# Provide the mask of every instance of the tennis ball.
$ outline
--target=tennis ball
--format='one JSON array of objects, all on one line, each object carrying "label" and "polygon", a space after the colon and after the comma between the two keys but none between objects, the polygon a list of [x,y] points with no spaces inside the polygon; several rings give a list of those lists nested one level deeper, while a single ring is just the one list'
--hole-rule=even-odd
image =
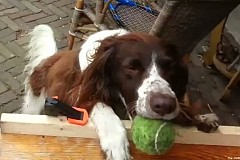
[{"label": "tennis ball", "polygon": [[133,121],[132,128],[131,127],[133,143],[135,144],[136,148],[150,155],[162,155],[164,154],[170,149],[174,142],[175,138],[175,131],[172,126],[170,122],[165,121],[161,120],[150,119],[139,116],[136,116]]}]

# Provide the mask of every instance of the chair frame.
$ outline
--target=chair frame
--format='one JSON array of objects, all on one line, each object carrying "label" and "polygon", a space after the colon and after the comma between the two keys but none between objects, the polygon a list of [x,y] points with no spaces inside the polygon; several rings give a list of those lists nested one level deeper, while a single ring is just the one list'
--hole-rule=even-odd
[{"label": "chair frame", "polygon": [[[167,0],[162,8],[158,8],[158,10],[161,9],[161,11],[153,26],[149,34],[157,36],[169,41],[179,47],[182,54],[190,54],[193,49],[201,39],[202,39],[218,25],[222,20],[228,16],[228,15],[240,2],[239,0],[185,0],[187,1],[179,0]],[[114,0],[110,0],[106,3],[102,0],[96,0],[96,10],[95,12],[84,4],[84,0],[77,0],[75,9],[74,11],[72,24],[70,28],[69,49],[72,49],[74,41],[74,38],[79,30],[76,27],[79,22],[80,17],[84,16],[88,17],[97,28],[99,30],[103,30],[108,29],[108,26],[104,23],[109,4]],[[185,30],[183,31],[183,26],[181,25],[186,23]],[[203,7],[206,12],[202,12]],[[179,14],[183,16],[178,18]],[[200,23],[196,20],[198,19],[201,21]],[[203,26],[196,27],[201,24]],[[156,3],[153,2],[154,5],[156,6]],[[174,24],[174,27],[170,26]]]},{"label": "chair frame", "polygon": [[[215,28],[215,30],[219,30],[223,26],[223,22],[230,13],[235,8],[240,4],[239,0],[172,0],[167,0],[161,9],[155,2],[152,2],[152,5],[156,10],[161,11],[154,23],[149,33],[150,34],[161,38],[170,42],[174,44],[178,47],[180,54],[189,55],[198,43],[209,33]],[[91,8],[85,6],[84,0],[77,0],[69,32],[68,47],[70,51],[73,47],[74,42],[74,38],[77,37],[77,32],[81,30],[92,30],[91,28],[87,28],[81,27],[86,24],[92,23],[96,26],[97,30],[105,30],[109,28],[105,23],[105,19],[109,4],[113,2],[113,0],[109,0],[106,4],[103,0],[97,0],[96,3],[95,13]],[[220,99],[226,99],[230,89],[232,89],[236,84],[238,79],[240,79],[240,72],[238,71],[230,82],[225,89]],[[213,56],[215,51],[210,51],[206,56],[206,63],[208,64],[212,63]],[[80,20],[85,16],[85,22]],[[206,10],[203,13],[202,9]],[[213,46],[212,49],[216,49]]]}]

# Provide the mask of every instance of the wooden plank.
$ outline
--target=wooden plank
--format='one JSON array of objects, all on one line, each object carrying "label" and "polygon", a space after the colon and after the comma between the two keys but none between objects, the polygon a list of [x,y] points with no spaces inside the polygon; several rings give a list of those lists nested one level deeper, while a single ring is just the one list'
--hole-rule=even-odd
[{"label": "wooden plank", "polygon": [[[1,125],[2,133],[12,133],[19,134],[38,135],[55,136],[72,137],[93,138],[97,137],[94,127],[90,120],[88,124],[84,126],[80,126],[74,125],[68,123],[65,117],[52,117],[44,115],[33,115],[15,114],[11,114],[3,113],[1,117]],[[175,126],[176,131],[178,134],[175,141],[176,143],[187,144],[196,144],[209,145],[232,146],[240,146],[240,127],[228,126],[220,126],[218,130],[214,133],[209,134],[197,131],[196,128],[186,128]],[[124,125],[128,132],[129,139],[131,139],[130,131],[131,127],[131,121],[123,121]]]},{"label": "wooden plank", "polygon": [[[0,140],[0,159],[3,160],[104,160],[104,157],[100,149],[97,139],[78,138],[68,137],[55,137],[26,135],[8,134],[3,134]],[[165,155],[161,156],[150,156],[142,153],[135,149],[133,144],[131,143],[130,151],[135,160],[218,160],[239,159],[240,155],[240,147],[209,146],[203,145],[195,145],[175,144],[170,151],[170,152]]]}]

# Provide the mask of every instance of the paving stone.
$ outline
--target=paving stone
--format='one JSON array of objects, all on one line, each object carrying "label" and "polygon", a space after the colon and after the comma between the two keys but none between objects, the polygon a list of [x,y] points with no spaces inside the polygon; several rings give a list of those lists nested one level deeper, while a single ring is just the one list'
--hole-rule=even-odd
[{"label": "paving stone", "polygon": [[39,24],[36,23],[36,21],[30,21],[32,22],[28,22],[27,25],[29,25],[31,29],[32,29]]},{"label": "paving stone", "polygon": [[48,4],[52,3],[56,1],[59,1],[57,0],[40,0],[46,4]]},{"label": "paving stone", "polygon": [[26,5],[25,7],[22,3],[21,4],[19,0],[7,0],[21,11],[25,10],[26,9]]},{"label": "paving stone", "polygon": [[41,0],[28,0],[26,1],[33,2],[37,2]]},{"label": "paving stone", "polygon": [[10,90],[1,94],[0,95],[0,102],[3,104],[7,103],[15,99],[17,99],[16,93],[15,95],[14,92]]},{"label": "paving stone", "polygon": [[226,126],[230,124],[234,126],[239,126],[239,124],[232,114],[233,113],[220,113],[225,115],[223,116],[222,116],[220,120],[224,122],[222,123],[221,124]]},{"label": "paving stone", "polygon": [[69,18],[71,18],[73,15],[73,9],[70,9],[64,6],[60,8],[62,9],[60,10],[62,10],[66,13],[67,13]]},{"label": "paving stone", "polygon": [[0,43],[0,54],[4,57],[8,59],[9,58],[11,58],[15,56],[9,49],[8,51],[8,48],[2,43]]},{"label": "paving stone", "polygon": [[4,62],[5,60],[6,62],[6,58],[1,55],[0,56],[0,63]]},{"label": "paving stone", "polygon": [[24,93],[25,89],[25,86],[23,85],[21,85],[15,92],[18,97],[23,96],[24,96],[24,95],[25,91]]},{"label": "paving stone", "polygon": [[64,25],[66,26],[62,26],[57,28],[60,32],[61,33],[62,33],[66,36],[70,35],[69,34],[68,31],[69,33],[69,29],[70,25]]},{"label": "paving stone", "polygon": [[26,54],[27,51],[22,47],[20,47],[16,42],[13,42],[6,44],[7,48],[14,54],[19,57],[20,57],[24,58]]},{"label": "paving stone", "polygon": [[18,19],[13,20],[19,25],[19,28],[25,31],[29,31],[31,29],[31,25],[30,27],[27,23],[23,22],[25,21],[20,18]]},{"label": "paving stone", "polygon": [[25,76],[22,74],[19,75],[15,78],[21,83],[19,84],[23,84],[25,80]]},{"label": "paving stone", "polygon": [[68,17],[64,18],[63,18],[53,22],[49,23],[49,25],[55,28],[57,28],[65,25],[70,23],[70,18]]},{"label": "paving stone", "polygon": [[0,20],[0,30],[7,28],[7,25]]},{"label": "paving stone", "polygon": [[10,43],[12,41],[16,40],[16,33],[13,33],[5,37],[1,40],[4,44]]},{"label": "paving stone", "polygon": [[58,20],[60,18],[56,15],[52,15],[38,20],[37,19],[36,23],[41,24],[47,24],[54,21]]},{"label": "paving stone", "polygon": [[13,77],[10,73],[6,72],[2,72],[0,78],[1,81],[11,89],[14,90],[18,89],[20,87],[20,83],[16,80],[17,79]]},{"label": "paving stone", "polygon": [[0,72],[6,71],[16,66],[17,65],[22,64],[23,63],[22,59],[18,58],[19,57],[15,57],[13,58],[7,60],[7,61],[0,63]]},{"label": "paving stone", "polygon": [[41,12],[40,13],[34,14],[27,16],[21,18],[26,22],[29,22],[42,18],[47,16],[45,13]]},{"label": "paving stone", "polygon": [[15,41],[17,44],[22,45],[23,45],[29,42],[30,41],[30,37],[25,35],[25,36],[22,37]]},{"label": "paving stone", "polygon": [[63,33],[62,33],[56,28],[52,28],[54,33],[54,36],[57,41],[61,41],[60,40],[66,37]]},{"label": "paving stone", "polygon": [[24,1],[26,0],[20,2],[22,3],[22,4],[35,13],[37,13],[41,12],[41,9],[38,8],[28,1]]},{"label": "paving stone", "polygon": [[14,32],[12,31],[14,30],[8,29],[10,28],[6,28],[2,30],[0,30],[0,39]]},{"label": "paving stone", "polygon": [[37,2],[32,3],[37,7],[39,8],[45,13],[49,15],[52,15],[54,13],[47,7],[46,6],[44,3]]},{"label": "paving stone", "polygon": [[75,5],[69,4],[65,6],[67,7],[65,8],[68,8],[70,10],[74,10]]},{"label": "paving stone", "polygon": [[25,63],[18,65],[13,68],[12,67],[9,71],[8,69],[8,73],[10,73],[13,77],[17,77],[18,75],[22,74],[25,66]]},{"label": "paving stone", "polygon": [[10,8],[5,10],[4,10],[0,12],[0,16],[1,16],[14,13],[18,12],[20,10],[17,8]]},{"label": "paving stone", "polygon": [[11,19],[7,16],[4,16],[0,18],[5,24],[8,24],[6,25],[14,31],[18,31],[19,29],[19,27],[17,23],[16,23]]},{"label": "paving stone", "polygon": [[190,56],[191,61],[195,66],[199,66],[202,67],[203,65],[202,61],[201,60],[201,59],[198,54],[193,54],[191,55]]},{"label": "paving stone", "polygon": [[58,8],[69,4],[73,5],[72,0],[60,0],[58,1],[53,3],[57,8],[58,6]]},{"label": "paving stone", "polygon": [[8,89],[5,85],[5,84],[0,81],[0,94],[7,91]]},{"label": "paving stone", "polygon": [[1,5],[2,4],[7,8],[13,8],[15,6],[12,4],[7,0],[0,0]]},{"label": "paving stone", "polygon": [[6,10],[6,7],[2,5],[0,5],[0,11],[4,10],[5,8]]},{"label": "paving stone", "polygon": [[65,39],[67,38],[63,39],[59,42],[57,43],[57,47],[60,49],[67,47],[67,39]]},{"label": "paving stone", "polygon": [[21,108],[23,103],[23,102],[22,98],[16,98],[18,99],[14,99],[1,107],[0,110],[0,114],[3,113],[12,113]]},{"label": "paving stone", "polygon": [[50,4],[46,6],[56,14],[63,18],[63,17],[67,17],[68,15],[64,12],[52,4]]},{"label": "paving stone", "polygon": [[24,11],[20,11],[16,13],[8,15],[9,18],[14,19],[15,19],[26,16],[27,15],[34,13],[33,12],[29,10],[22,10]]}]

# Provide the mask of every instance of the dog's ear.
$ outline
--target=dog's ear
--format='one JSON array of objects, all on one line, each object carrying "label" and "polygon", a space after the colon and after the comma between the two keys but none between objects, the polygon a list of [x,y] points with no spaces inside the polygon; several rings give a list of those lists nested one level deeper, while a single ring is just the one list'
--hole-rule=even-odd
[{"label": "dog's ear", "polygon": [[163,52],[164,50],[164,54],[168,56],[173,60],[172,65],[173,63],[171,70],[168,70],[169,75],[168,76],[168,80],[179,101],[182,101],[186,92],[186,89],[188,81],[188,58],[183,55],[179,54],[178,49],[176,46],[170,43],[166,43],[163,47],[164,47]]},{"label": "dog's ear", "polygon": [[178,47],[170,43],[167,43],[165,47],[166,48],[165,52],[166,52],[165,54],[169,55],[169,56],[178,61],[180,61],[178,62],[185,66],[187,66],[189,62],[190,55],[188,54],[180,54],[179,52],[179,48],[176,48]]},{"label": "dog's ear", "polygon": [[81,102],[85,102],[90,101],[93,103],[100,101],[105,103],[108,104],[110,99],[110,91],[112,87],[110,78],[111,75],[112,63],[114,56],[115,50],[115,46],[117,39],[116,37],[110,37],[105,39],[101,42],[101,43],[95,54],[91,57],[92,61],[90,65],[83,71],[81,78],[81,93],[79,99]]}]

